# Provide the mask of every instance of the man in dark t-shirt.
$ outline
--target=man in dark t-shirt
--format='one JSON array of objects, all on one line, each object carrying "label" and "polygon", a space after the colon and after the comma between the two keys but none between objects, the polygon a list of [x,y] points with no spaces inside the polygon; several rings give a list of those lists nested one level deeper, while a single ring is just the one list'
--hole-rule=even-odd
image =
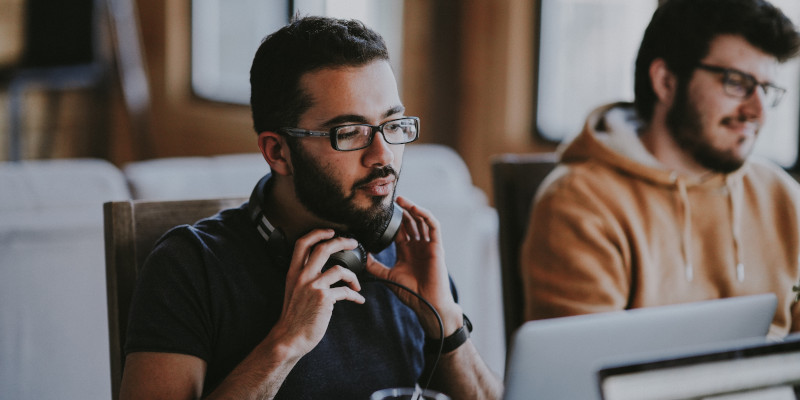
[{"label": "man in dark t-shirt", "polygon": [[159,241],[145,264],[132,303],[121,398],[202,398],[271,399],[365,398],[380,388],[421,385],[450,394],[452,398],[499,399],[503,384],[486,366],[468,337],[471,325],[458,304],[445,264],[439,223],[428,211],[395,194],[405,144],[419,138],[419,118],[405,116],[382,38],[359,22],[326,18],[300,18],[266,38],[256,53],[251,70],[251,107],[260,149],[272,172],[257,183],[249,202],[189,226],[175,227]]},{"label": "man in dark t-shirt", "polygon": [[[191,226],[176,227],[160,240],[142,271],[126,346],[126,353],[147,352],[170,352],[191,355],[206,361],[207,369],[203,387],[205,394],[211,393],[269,332],[279,319],[286,287],[287,258],[268,248],[249,217],[249,203],[239,208],[227,210]],[[316,398],[368,398],[371,392],[391,386],[412,386],[421,375],[425,361],[422,352],[424,333],[413,311],[402,303],[383,283],[362,281],[361,295],[367,300],[364,305],[344,301],[335,306],[325,334],[315,348],[301,359],[284,381],[276,398],[299,399],[314,393]],[[375,256],[384,265],[393,265],[395,258],[394,245]]]}]

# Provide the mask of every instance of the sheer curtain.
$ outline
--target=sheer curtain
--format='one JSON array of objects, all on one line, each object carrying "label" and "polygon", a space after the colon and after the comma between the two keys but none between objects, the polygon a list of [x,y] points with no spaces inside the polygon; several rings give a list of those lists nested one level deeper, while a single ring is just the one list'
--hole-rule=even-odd
[{"label": "sheer curtain", "polygon": [[571,138],[579,133],[587,114],[596,107],[605,103],[622,100],[633,101],[634,62],[643,33],[657,5],[657,0],[541,0],[541,13],[537,114],[536,122],[539,133],[549,140],[559,141]]}]

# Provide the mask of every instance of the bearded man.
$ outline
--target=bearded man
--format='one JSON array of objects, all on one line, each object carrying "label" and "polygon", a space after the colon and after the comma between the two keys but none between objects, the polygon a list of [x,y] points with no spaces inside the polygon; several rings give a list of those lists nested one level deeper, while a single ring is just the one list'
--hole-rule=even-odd
[{"label": "bearded man", "polygon": [[750,155],[768,109],[777,105],[785,91],[774,81],[779,64],[797,55],[800,39],[791,21],[779,10],[764,0],[667,0],[655,11],[641,44],[636,63],[634,104],[620,103],[603,106],[589,116],[582,132],[560,153],[560,164],[538,190],[521,256],[527,319],[540,319],[773,292],[780,302],[769,333],[773,337],[800,330],[800,315],[791,289],[798,279],[800,248],[800,187],[782,168]]},{"label": "bearded man", "polygon": [[[190,226],[175,227],[162,238],[146,261],[132,302],[121,391],[121,399],[337,399],[368,399],[372,393],[385,388],[428,386],[456,398],[499,399],[503,383],[484,363],[469,338],[470,323],[459,307],[445,263],[439,224],[433,215],[403,197],[395,198],[405,145],[419,138],[420,119],[405,115],[383,38],[357,21],[310,17],[297,19],[266,38],[257,50],[251,69],[251,106],[259,147],[272,172],[258,182],[249,201]],[[431,305],[409,294],[410,289]]]}]

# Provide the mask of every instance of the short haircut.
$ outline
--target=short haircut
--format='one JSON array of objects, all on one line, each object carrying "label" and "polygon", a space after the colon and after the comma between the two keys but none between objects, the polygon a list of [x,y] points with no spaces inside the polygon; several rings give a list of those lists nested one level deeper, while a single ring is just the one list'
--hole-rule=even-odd
[{"label": "short haircut", "polygon": [[649,75],[649,67],[655,59],[662,58],[671,72],[675,74],[680,84],[686,84],[700,60],[708,55],[711,41],[721,35],[729,34],[741,36],[753,46],[783,62],[795,56],[800,48],[800,37],[791,21],[780,10],[765,0],[668,0],[656,10],[644,34],[635,65],[635,106],[640,118],[648,122],[652,119],[656,98]]},{"label": "short haircut", "polygon": [[300,79],[303,74],[325,68],[360,66],[376,60],[388,60],[389,56],[387,48],[382,37],[359,21],[338,19],[323,17],[305,17],[295,19],[288,25],[266,37],[260,45],[255,55],[250,72],[251,94],[251,108],[255,132],[275,131],[281,128],[296,126],[300,117],[311,105],[310,94],[304,93],[300,85]]}]

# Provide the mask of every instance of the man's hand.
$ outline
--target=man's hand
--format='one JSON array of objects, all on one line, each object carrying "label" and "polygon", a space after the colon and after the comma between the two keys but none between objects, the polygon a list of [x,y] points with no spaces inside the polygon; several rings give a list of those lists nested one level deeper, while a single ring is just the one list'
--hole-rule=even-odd
[{"label": "man's hand", "polygon": [[[277,340],[290,344],[290,348],[296,351],[295,356],[301,357],[313,349],[323,337],[329,323],[335,303],[342,300],[352,301],[361,304],[365,302],[364,297],[357,292],[361,290],[359,281],[353,272],[340,266],[335,266],[322,273],[322,268],[332,253],[342,250],[355,248],[358,244],[354,239],[344,238],[333,238],[334,232],[328,229],[317,229],[297,240],[287,275],[285,296],[281,317],[270,333]],[[330,287],[340,281],[345,282],[344,286]]]},{"label": "man's hand", "polygon": [[[393,268],[388,268],[370,256],[367,263],[367,271],[377,277],[389,280],[406,286],[416,292],[432,304],[442,317],[445,337],[463,325],[462,311],[453,298],[444,257],[444,251],[439,223],[431,213],[402,197],[398,197],[397,202],[404,210],[402,223],[395,240],[397,251],[397,262]],[[405,291],[393,288],[398,297],[415,311],[429,337],[438,338],[440,334],[438,323],[429,309],[417,299]]]}]

